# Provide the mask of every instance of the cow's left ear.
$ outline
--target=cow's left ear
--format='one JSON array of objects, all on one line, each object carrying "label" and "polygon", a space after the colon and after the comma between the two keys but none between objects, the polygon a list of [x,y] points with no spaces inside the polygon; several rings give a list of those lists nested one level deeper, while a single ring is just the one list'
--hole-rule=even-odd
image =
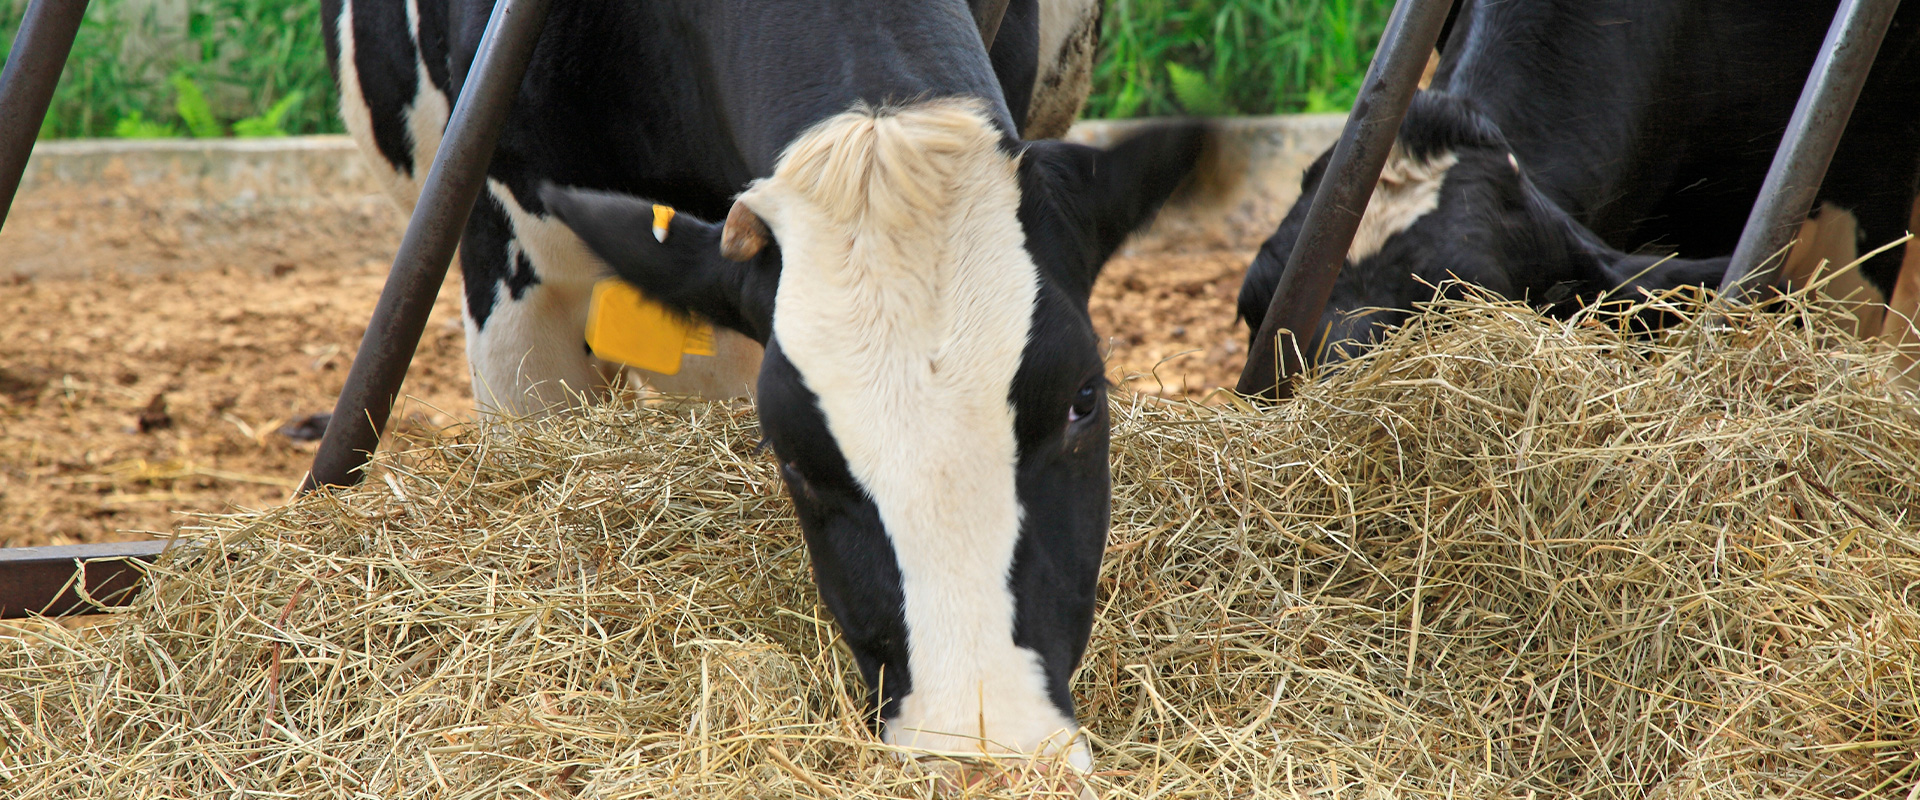
[{"label": "cow's left ear", "polygon": [[1219,192],[1227,183],[1218,156],[1217,135],[1210,124],[1195,120],[1159,124],[1130,135],[1106,150],[1066,142],[1046,141],[1029,143],[1022,160],[1024,192],[1040,191],[1055,211],[1078,233],[1094,276],[1131,233],[1146,224],[1171,196],[1202,191]]},{"label": "cow's left ear", "polygon": [[[557,187],[549,184],[540,188],[540,201],[623,279],[639,288],[649,297],[679,311],[693,313],[741,333],[765,345],[771,333],[771,322],[781,263],[778,249],[764,233],[764,225],[750,232],[764,235],[744,244],[733,218],[729,218],[723,252],[723,227],[643,199],[617,193]],[[758,222],[748,211],[742,218]]]}]

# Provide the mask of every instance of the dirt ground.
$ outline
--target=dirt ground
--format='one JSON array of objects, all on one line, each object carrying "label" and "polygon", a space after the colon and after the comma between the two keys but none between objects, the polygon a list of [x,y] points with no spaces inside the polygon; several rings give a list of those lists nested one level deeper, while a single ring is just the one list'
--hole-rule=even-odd
[{"label": "dirt ground", "polygon": [[[0,547],[138,539],[193,523],[195,515],[269,506],[286,498],[309,465],[315,445],[299,435],[302,420],[331,408],[365,328],[404,221],[389,207],[383,217],[290,219],[284,236],[265,236],[257,229],[202,249],[180,231],[208,221],[174,219],[165,205],[121,197],[78,212],[68,203],[59,214],[16,214],[0,244],[0,534]],[[1112,379],[1151,393],[1203,395],[1237,377],[1246,331],[1234,318],[1233,302],[1249,253],[1209,253],[1119,257],[1107,269],[1093,304],[1094,324],[1109,341]],[[444,286],[406,384],[396,425],[428,430],[458,423],[470,413],[456,275]],[[33,278],[17,266],[27,257],[65,259],[84,266],[85,278]],[[49,231],[90,245],[53,253],[6,246]]]}]

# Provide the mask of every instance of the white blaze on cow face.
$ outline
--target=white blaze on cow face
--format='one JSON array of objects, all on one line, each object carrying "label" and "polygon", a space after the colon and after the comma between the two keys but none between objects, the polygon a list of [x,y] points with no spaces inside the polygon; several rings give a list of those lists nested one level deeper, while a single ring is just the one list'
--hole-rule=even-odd
[{"label": "white blaze on cow face", "polygon": [[1391,150],[1378,183],[1359,224],[1348,254],[1349,263],[1358,263],[1377,252],[1394,236],[1407,230],[1421,218],[1438,207],[1441,188],[1448,172],[1459,160],[1453,152],[1437,153],[1423,160],[1414,159],[1397,142]]},{"label": "white blaze on cow face", "polygon": [[784,257],[773,321],[774,339],[812,392],[851,473],[875,505],[901,572],[911,688],[884,729],[890,743],[939,751],[1037,754],[1072,747],[1071,761],[1089,764],[1074,722],[1050,701],[1039,655],[1014,643],[1015,600],[1007,584],[1023,515],[1015,483],[1018,455],[1010,390],[1028,338],[1040,277],[1024,245],[1015,157],[999,149],[1001,135],[974,101],[947,101],[879,111],[858,109],[825,121],[790,145],[773,177],[758,181],[738,199],[771,227]]}]

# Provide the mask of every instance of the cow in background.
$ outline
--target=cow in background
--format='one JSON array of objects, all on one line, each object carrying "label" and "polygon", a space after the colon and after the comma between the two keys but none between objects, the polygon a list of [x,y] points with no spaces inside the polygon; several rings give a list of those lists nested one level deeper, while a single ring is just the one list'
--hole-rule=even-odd
[{"label": "cow in background", "polygon": [[[1322,332],[1332,332],[1306,355],[1316,361],[1325,342],[1369,342],[1450,276],[1555,310],[1624,285],[1630,290],[1720,282],[1716,269],[1733,250],[1837,5],[1835,0],[1549,0],[1525,3],[1462,0],[1431,81],[1434,96],[1416,100],[1322,319]],[[1819,257],[1844,266],[1866,245],[1886,244],[1905,234],[1920,183],[1920,6],[1897,12],[1820,193],[1816,226],[1826,235],[1803,240],[1782,275],[1787,282],[1805,281]],[[1258,331],[1319,178],[1310,172],[1301,200],[1261,249],[1242,286],[1239,310]],[[1863,333],[1880,331],[1879,308],[1894,292],[1905,248],[1895,248],[1828,285],[1829,294],[1858,301]],[[1685,256],[1655,268],[1646,254]],[[1905,322],[1895,314],[1887,329],[1896,335]]]},{"label": "cow in background", "polygon": [[[467,350],[476,408],[520,417],[562,407],[601,390],[618,369],[588,353],[583,340],[591,286],[608,273],[567,230],[545,213],[532,191],[541,180],[642,194],[697,213],[722,214],[746,181],[769,174],[780,146],[824,114],[815,95],[861,66],[889,60],[900,69],[899,97],[971,91],[968,75],[942,76],[939,59],[967,60],[925,40],[925,19],[969,10],[966,0],[954,0],[907,12],[879,0],[785,4],[785,28],[763,32],[750,26],[762,11],[742,3],[675,0],[641,3],[591,0],[552,7],[460,244]],[[412,211],[492,7],[482,0],[322,0],[327,53],[341,90],[340,116],[399,205]],[[1071,125],[1087,95],[1101,11],[1099,0],[1009,0],[988,55],[994,93],[1007,123],[1025,138],[1057,138]],[[678,374],[639,373],[646,383],[665,392],[721,398],[748,392],[762,354],[753,342],[723,328],[716,337],[713,356],[688,356]],[[719,62],[767,72],[751,76],[721,76],[712,69]],[[816,118],[797,122],[779,108],[790,103],[816,110]]]}]

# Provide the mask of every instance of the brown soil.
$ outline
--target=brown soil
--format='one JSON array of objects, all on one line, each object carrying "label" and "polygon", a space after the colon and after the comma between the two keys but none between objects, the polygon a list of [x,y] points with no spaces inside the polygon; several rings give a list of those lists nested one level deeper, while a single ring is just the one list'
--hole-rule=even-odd
[{"label": "brown soil", "polygon": [[[86,218],[27,222],[129,232],[71,256],[92,278],[29,278],[0,259],[0,522],[0,547],[137,539],[192,523],[194,515],[270,506],[288,496],[309,463],[315,446],[282,432],[309,415],[330,410],[382,285],[386,254],[397,244],[398,225],[376,224],[356,236],[285,237],[317,244],[228,247],[197,254],[146,230],[165,215],[123,204],[102,206],[114,224]],[[1092,306],[1095,325],[1110,340],[1110,375],[1142,392],[1203,395],[1237,377],[1246,331],[1233,317],[1233,298],[1248,257],[1240,252],[1120,257],[1108,267]],[[427,428],[456,424],[470,413],[455,274],[444,287],[404,389],[409,398],[395,416],[400,425]],[[141,264],[155,254],[167,264]]]}]

